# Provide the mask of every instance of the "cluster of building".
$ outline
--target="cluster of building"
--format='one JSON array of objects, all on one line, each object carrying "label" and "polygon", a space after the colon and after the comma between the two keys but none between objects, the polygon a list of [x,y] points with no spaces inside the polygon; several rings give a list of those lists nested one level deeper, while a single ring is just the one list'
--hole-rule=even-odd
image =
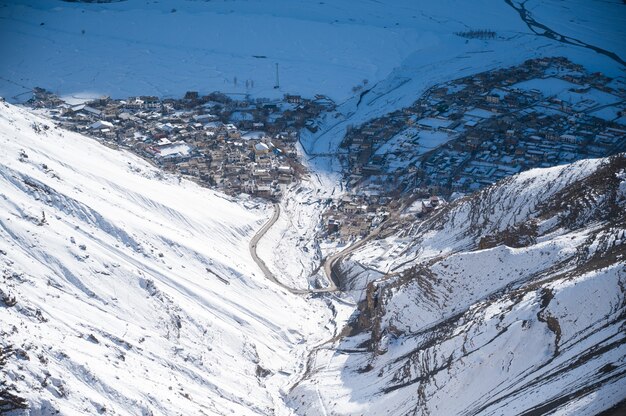
[{"label": "cluster of building", "polygon": [[326,234],[330,239],[348,240],[366,235],[384,219],[404,215],[421,217],[435,210],[449,197],[474,191],[506,177],[531,168],[553,166],[585,158],[602,157],[626,150],[626,79],[609,79],[600,73],[589,73],[582,67],[560,57],[530,60],[518,66],[490,71],[431,87],[411,106],[371,120],[361,126],[348,128],[342,144],[349,194],[339,201],[334,201],[325,216]]},{"label": "cluster of building", "polygon": [[344,160],[350,175],[349,185],[356,194],[387,194],[394,192],[449,196],[456,192],[467,193],[491,184],[504,177],[535,167],[548,167],[581,159],[605,156],[626,150],[626,80],[611,79],[599,73],[591,73],[563,58],[544,58],[527,61],[520,66],[490,71],[456,80],[431,88],[411,106],[348,130],[342,146],[348,150]]},{"label": "cluster of building", "polygon": [[417,192],[410,192],[406,194],[393,194],[386,195],[374,193],[370,194],[351,192],[344,195],[339,199],[331,201],[327,209],[322,216],[325,226],[322,235],[327,241],[343,244],[366,237],[376,230],[381,231],[380,225],[387,220],[386,224],[392,223],[396,228],[409,224],[416,218],[424,218],[443,205],[445,201],[437,195],[426,196]]},{"label": "cluster of building", "polygon": [[347,242],[351,240],[367,236],[371,231],[377,227],[384,221],[389,218],[391,212],[400,207],[398,201],[386,196],[371,196],[363,195],[347,194],[336,200],[332,200],[322,217],[325,225],[324,236],[331,240],[337,240],[340,242]]},{"label": "cluster of building", "polygon": [[[432,87],[410,106],[348,129],[341,146],[346,150],[340,156],[346,169],[348,193],[339,199],[328,201],[328,209],[324,214],[325,236],[332,240],[348,241],[368,235],[388,218],[400,219],[399,214],[423,216],[438,208],[445,199],[454,195],[472,192],[507,176],[535,167],[547,167],[587,158],[606,156],[626,150],[626,79],[611,79],[600,73],[591,73],[562,57],[529,60],[518,66],[485,72]],[[46,90],[36,89],[30,106],[46,108],[62,127],[84,133],[110,145],[127,148],[165,169],[194,177],[203,183],[233,194],[246,193],[270,199],[278,199],[284,188],[304,172],[295,151],[301,129],[316,130],[316,119],[322,111],[332,111],[336,105],[324,95],[308,100],[296,95],[286,95],[280,100],[236,98],[220,93],[201,96],[192,90],[179,100],[145,96],[116,101],[106,97],[73,107]]]},{"label": "cluster of building", "polygon": [[38,88],[29,103],[32,107],[45,108],[57,123],[67,129],[80,132],[113,146],[126,148],[151,161],[163,169],[195,177],[203,183],[231,194],[246,193],[270,199],[277,199],[285,187],[305,171],[297,159],[296,146],[302,128],[316,129],[313,121],[321,111],[332,109],[335,104],[325,96],[318,96],[311,100],[295,95],[287,95],[281,100],[255,99],[235,99],[219,92],[203,96],[190,90],[182,99],[162,99],[150,96],[131,97],[125,100],[116,100],[106,97],[78,105],[70,105],[49,92]]}]

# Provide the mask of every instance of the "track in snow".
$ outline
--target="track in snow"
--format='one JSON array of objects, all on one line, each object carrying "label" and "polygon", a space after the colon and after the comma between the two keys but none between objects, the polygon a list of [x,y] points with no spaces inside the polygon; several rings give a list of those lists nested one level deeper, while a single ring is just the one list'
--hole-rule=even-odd
[{"label": "track in snow", "polygon": [[284,284],[271,272],[263,260],[258,256],[257,247],[259,241],[276,222],[279,218],[280,214],[280,206],[276,202],[273,206],[274,212],[270,219],[253,237],[250,242],[249,247],[251,256],[254,261],[259,267],[267,279],[290,292],[294,294],[331,293],[340,291],[337,287],[329,274],[327,274],[329,281],[329,287],[320,289],[295,289]]}]

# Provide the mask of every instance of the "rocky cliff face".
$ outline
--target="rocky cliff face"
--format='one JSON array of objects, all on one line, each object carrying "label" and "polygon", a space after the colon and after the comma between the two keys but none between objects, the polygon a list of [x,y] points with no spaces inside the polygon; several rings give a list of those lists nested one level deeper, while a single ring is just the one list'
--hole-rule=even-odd
[{"label": "rocky cliff face", "polygon": [[[566,166],[526,172],[444,207],[430,218],[384,240],[370,242],[349,257],[342,266],[354,289],[364,288],[360,310],[353,323],[352,334],[331,349],[318,350],[313,360],[317,372],[293,393],[294,397],[315,393],[339,414],[379,411],[391,414],[532,414],[581,412],[589,415],[614,406],[625,398],[626,384],[625,308],[626,262],[626,156],[620,155],[606,159],[585,161]],[[315,404],[303,407],[303,413],[315,414]]]}]

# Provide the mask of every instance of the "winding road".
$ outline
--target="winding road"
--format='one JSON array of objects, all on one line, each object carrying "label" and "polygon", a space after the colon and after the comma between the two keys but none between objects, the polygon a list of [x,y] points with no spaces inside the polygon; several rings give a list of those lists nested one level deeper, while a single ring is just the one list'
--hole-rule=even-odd
[{"label": "winding road", "polygon": [[347,256],[353,252],[378,235],[382,229],[385,223],[383,223],[375,229],[364,238],[342,250],[328,257],[323,261],[323,265],[325,273],[328,279],[332,282],[339,282],[339,276],[334,276],[334,267],[342,258]]},{"label": "winding road", "polygon": [[257,247],[260,240],[275,223],[276,223],[280,216],[280,205],[276,202],[273,206],[274,212],[269,221],[254,235],[249,244],[250,253],[254,261],[259,267],[267,279],[288,291],[295,294],[331,293],[340,291],[333,280],[331,274],[327,272],[327,276],[329,283],[328,287],[320,289],[296,289],[286,285],[276,278],[276,277],[269,269],[263,260],[258,256]]},{"label": "winding road", "polygon": [[[321,293],[327,293],[334,294],[342,291],[336,284],[341,281],[334,268],[337,263],[357,249],[378,235],[382,230],[385,223],[381,224],[364,238],[340,251],[328,257],[323,260],[321,266],[329,283],[329,287],[318,289],[296,289],[286,285],[277,278],[267,266],[265,262],[258,256],[257,249],[259,241],[263,238],[269,229],[276,223],[280,216],[280,205],[276,202],[273,206],[273,215],[253,237],[249,244],[249,248],[251,256],[254,261],[259,267],[267,279],[291,293],[301,295]],[[340,302],[355,306],[353,303],[347,301],[341,297],[335,296],[336,300]]]},{"label": "winding road", "polygon": [[[269,269],[263,260],[258,256],[257,249],[259,241],[263,238],[269,229],[276,223],[280,216],[280,205],[277,203],[273,203],[273,215],[253,237],[249,244],[249,248],[252,258],[259,267],[267,279],[291,293],[299,295],[305,295],[319,293],[326,293],[332,295],[336,301],[355,307],[356,305],[337,295],[341,290],[336,286],[335,281],[332,277],[333,271],[332,269],[336,262],[360,246],[378,233],[381,227],[378,228],[364,239],[325,259],[322,264],[327,278],[329,282],[329,287],[321,289],[295,289],[288,286],[281,282]],[[344,334],[344,330],[337,332],[330,338],[312,347],[306,354],[306,364],[303,372],[296,382],[289,389],[290,392],[299,385],[301,381],[308,377],[312,369],[314,360],[318,350],[340,339]]]}]

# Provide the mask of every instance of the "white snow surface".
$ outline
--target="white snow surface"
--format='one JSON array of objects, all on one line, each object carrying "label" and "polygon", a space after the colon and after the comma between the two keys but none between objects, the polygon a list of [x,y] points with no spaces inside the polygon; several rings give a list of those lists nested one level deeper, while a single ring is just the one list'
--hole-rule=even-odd
[{"label": "white snow surface", "polygon": [[[2,39],[11,39],[0,46],[0,54],[11,59],[3,59],[0,70],[3,80],[0,94],[11,96],[21,93],[19,85],[46,86],[64,96],[80,98],[103,94],[119,97],[141,94],[154,94],[160,96],[178,96],[189,90],[249,93],[258,96],[282,96],[282,92],[295,91],[311,96],[320,92],[340,98],[349,95],[351,87],[367,78],[380,79],[410,53],[423,36],[411,27],[413,23],[398,10],[391,16],[380,15],[381,6],[372,2],[355,9],[353,1],[331,2],[305,1],[191,1],[163,0],[152,2],[134,0],[104,4],[78,4],[25,0],[11,3],[0,9]],[[276,62],[279,66],[280,90],[274,91]],[[399,17],[404,22],[391,30],[387,26],[393,26]],[[406,8],[411,3],[405,0],[400,9]]]},{"label": "white snow surface", "polygon": [[[28,97],[28,91],[36,86],[47,88],[74,103],[102,95],[120,98],[135,95],[180,96],[187,90],[218,91],[274,97],[290,92],[310,96],[326,94],[340,103],[354,96],[353,87],[363,87],[341,112],[345,116],[352,111],[362,91],[372,89],[362,100],[368,117],[384,108],[388,111],[407,105],[420,90],[436,82],[504,65],[513,65],[532,57],[561,54],[612,76],[621,74],[620,67],[608,58],[582,47],[568,45],[533,34],[515,11],[503,1],[477,0],[470,3],[461,0],[427,1],[369,1],[341,0],[322,2],[315,0],[234,0],[195,1],[162,0],[149,2],[134,0],[101,4],[17,0],[0,5],[0,38],[0,95],[19,101]],[[591,1],[570,8],[554,0],[534,0],[527,5],[541,22],[559,29],[566,28],[567,34],[625,56],[623,16],[611,2]],[[497,40],[465,40],[454,32],[486,27],[497,32]],[[279,66],[280,89],[274,89],[277,62]],[[355,124],[363,121],[356,118],[347,123]]]},{"label": "white snow surface", "polygon": [[271,207],[251,200],[243,202],[200,187],[192,182],[163,173],[129,153],[112,150],[88,138],[56,128],[51,122],[6,103],[0,103],[0,265],[3,294],[16,297],[16,306],[2,308],[0,316],[0,343],[21,352],[3,368],[3,381],[12,382],[30,403],[30,414],[50,414],[57,410],[65,415],[106,414],[130,415],[147,414],[291,414],[280,396],[300,374],[307,348],[332,332],[329,309],[322,301],[293,295],[267,281],[249,255],[248,244],[252,236],[271,215]]}]

